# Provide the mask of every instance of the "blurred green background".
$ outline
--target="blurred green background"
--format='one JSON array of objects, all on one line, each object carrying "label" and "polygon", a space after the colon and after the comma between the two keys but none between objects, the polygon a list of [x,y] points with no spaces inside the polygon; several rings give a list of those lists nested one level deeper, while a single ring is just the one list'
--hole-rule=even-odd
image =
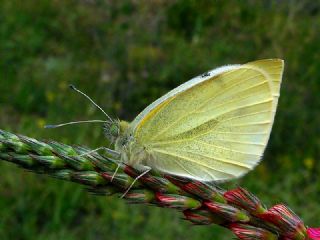
[{"label": "blurred green background", "polygon": [[[285,59],[285,71],[278,111],[270,141],[263,161],[255,170],[244,177],[225,186],[240,185],[252,191],[268,205],[282,202],[287,204],[311,226],[320,226],[320,158],[320,1],[230,1],[180,0],[105,1],[83,0],[73,1],[43,0],[35,1],[1,0],[0,6],[0,128],[40,139],[52,139],[69,144],[78,144],[96,147],[107,144],[99,124],[82,125],[48,130],[42,128],[44,124],[87,119],[104,119],[103,115],[79,95],[68,90],[68,84],[73,83],[92,97],[110,114],[121,119],[131,120],[147,105],[174,87],[205,71],[224,64],[243,63],[257,59],[278,57]],[[229,239],[233,237],[227,230],[214,226],[190,228],[190,224],[181,220],[181,215],[173,210],[142,206],[127,205],[121,199],[92,196],[76,184],[64,182],[29,173],[5,162],[0,162],[0,239]]]}]

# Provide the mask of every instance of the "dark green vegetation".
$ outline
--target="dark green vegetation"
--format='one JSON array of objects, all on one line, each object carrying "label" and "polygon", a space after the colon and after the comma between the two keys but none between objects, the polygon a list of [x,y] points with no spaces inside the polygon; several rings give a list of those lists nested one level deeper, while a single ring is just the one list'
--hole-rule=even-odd
[{"label": "dark green vegetation", "polygon": [[[47,123],[58,123],[72,120],[103,119],[103,115],[77,94],[69,91],[68,84],[73,83],[94,98],[112,116],[130,120],[149,103],[181,83],[207,70],[224,64],[241,63],[257,59],[279,57],[285,59],[286,65],[279,106],[271,138],[263,162],[251,173],[240,180],[232,182],[247,188],[267,204],[284,202],[303,218],[306,224],[320,226],[320,196],[320,126],[320,5],[313,1],[176,1],[104,1],[31,1],[3,0],[0,11],[0,128],[37,138],[54,139],[62,142],[87,145],[92,148],[108,144],[103,135],[100,124],[81,125],[45,131],[42,126]],[[182,221],[178,212],[143,206],[128,206],[122,200],[92,196],[75,184],[62,182],[26,172],[4,162],[0,162],[0,239],[231,239],[229,232],[218,227],[190,227],[189,223]]]}]

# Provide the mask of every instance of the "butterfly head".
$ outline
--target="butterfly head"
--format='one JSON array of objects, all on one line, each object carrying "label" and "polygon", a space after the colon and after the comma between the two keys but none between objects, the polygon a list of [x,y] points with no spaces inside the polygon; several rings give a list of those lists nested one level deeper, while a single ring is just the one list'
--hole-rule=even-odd
[{"label": "butterfly head", "polygon": [[117,139],[118,139],[124,135],[128,127],[128,122],[117,120],[113,121],[108,121],[104,124],[103,128],[106,136],[112,143],[115,143]]}]

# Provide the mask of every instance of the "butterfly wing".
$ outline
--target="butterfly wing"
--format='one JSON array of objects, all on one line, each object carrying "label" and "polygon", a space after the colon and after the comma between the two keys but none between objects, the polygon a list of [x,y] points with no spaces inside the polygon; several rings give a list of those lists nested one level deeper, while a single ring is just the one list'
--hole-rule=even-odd
[{"label": "butterfly wing", "polygon": [[224,180],[238,177],[248,172],[260,161],[270,135],[279,95],[280,84],[283,70],[283,60],[271,59],[253,62],[242,65],[233,65],[213,70],[202,76],[195,78],[173,90],[145,109],[132,123],[132,127],[136,141],[145,147],[152,157],[145,159],[143,164],[166,173],[205,181]]}]

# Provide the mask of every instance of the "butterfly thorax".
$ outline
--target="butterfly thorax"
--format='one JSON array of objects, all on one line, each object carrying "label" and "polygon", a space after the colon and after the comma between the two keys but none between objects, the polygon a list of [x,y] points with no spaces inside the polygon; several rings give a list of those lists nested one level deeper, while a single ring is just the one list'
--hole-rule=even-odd
[{"label": "butterfly thorax", "polygon": [[149,157],[149,155],[146,148],[142,145],[135,139],[133,129],[131,128],[129,123],[124,121],[119,121],[119,136],[116,138],[115,143],[115,150],[120,153],[122,162],[130,165],[133,166],[140,164],[147,158]]}]

